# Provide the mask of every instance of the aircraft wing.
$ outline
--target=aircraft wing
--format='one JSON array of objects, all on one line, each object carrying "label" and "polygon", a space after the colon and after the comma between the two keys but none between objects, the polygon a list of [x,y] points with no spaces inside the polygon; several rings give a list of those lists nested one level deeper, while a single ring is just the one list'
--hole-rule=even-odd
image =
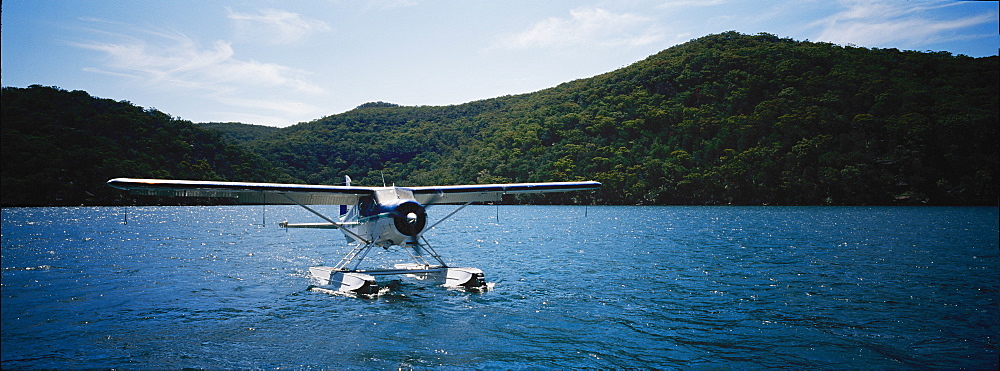
[{"label": "aircraft wing", "polygon": [[[225,198],[239,203],[258,204],[346,205],[355,205],[361,197],[374,196],[375,192],[389,187],[371,187],[239,182],[117,178],[107,181],[110,186],[128,191],[134,195],[216,198]],[[407,187],[398,187],[412,192],[416,201],[424,205],[490,201],[499,201],[504,194],[562,192],[597,189],[602,186],[598,181],[575,182],[516,183],[502,184]]]},{"label": "aircraft wing", "polygon": [[423,187],[405,187],[413,192],[415,200],[425,205],[489,201],[499,201],[504,194],[534,193],[565,192],[596,189],[601,187],[601,183],[592,181],[584,181],[582,182],[553,182],[531,183],[518,183],[474,185],[433,186]]},{"label": "aircraft wing", "polygon": [[295,184],[207,181],[115,178],[107,182],[110,186],[126,190],[135,195],[225,198],[239,203],[260,204],[355,205],[361,197],[374,195],[374,187],[335,186]]}]

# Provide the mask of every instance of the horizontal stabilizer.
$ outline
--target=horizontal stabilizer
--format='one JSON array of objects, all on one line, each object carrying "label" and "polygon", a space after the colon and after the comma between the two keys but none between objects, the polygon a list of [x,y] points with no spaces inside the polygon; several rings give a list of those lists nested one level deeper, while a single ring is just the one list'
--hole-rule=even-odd
[{"label": "horizontal stabilizer", "polygon": [[342,226],[332,223],[294,223],[282,222],[278,225],[283,228],[306,228],[329,229],[338,229]]}]

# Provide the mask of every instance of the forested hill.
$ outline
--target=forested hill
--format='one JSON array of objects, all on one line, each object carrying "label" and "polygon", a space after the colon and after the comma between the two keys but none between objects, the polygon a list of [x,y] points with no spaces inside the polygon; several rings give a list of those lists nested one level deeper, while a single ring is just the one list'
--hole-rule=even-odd
[{"label": "forested hill", "polygon": [[265,140],[253,143],[254,148],[298,178],[312,182],[336,184],[346,172],[366,184],[380,184],[379,171],[397,184],[440,184],[593,179],[606,185],[594,195],[546,195],[545,200],[634,204],[997,204],[999,58],[975,58],[948,54],[846,47],[825,43],[801,42],[766,34],[746,35],[732,32],[704,37],[666,50],[623,69],[530,94],[497,98],[448,107],[401,107],[384,104],[367,104],[355,110],[284,129]]},{"label": "forested hill", "polygon": [[204,130],[187,121],[177,119],[157,110],[139,107],[127,102],[95,98],[82,91],[67,91],[50,87],[33,86],[26,88],[5,87],[2,91],[2,149],[2,205],[51,205],[112,204],[133,201],[122,198],[122,192],[107,186],[105,182],[112,177],[167,178],[262,181],[288,180],[259,156],[241,147],[225,143],[218,133]]},{"label": "forested hill", "polygon": [[600,180],[605,186],[597,192],[556,194],[521,201],[611,204],[869,204],[998,204],[998,133],[1000,122],[1000,57],[976,58],[940,53],[850,47],[731,32],[703,37],[663,51],[633,65],[595,77],[573,81],[535,93],[495,98],[446,107],[405,107],[383,102],[367,103],[354,110],[281,129],[271,129],[238,124],[205,124],[209,131],[157,111],[50,88],[3,88],[3,204],[69,204],[114,202],[114,191],[103,185],[107,178],[120,176],[300,182],[338,184],[346,173],[360,185],[380,185],[382,171],[387,181],[400,185],[582,180]]},{"label": "forested hill", "polygon": [[243,145],[253,141],[260,140],[278,131],[279,128],[267,126],[238,123],[237,122],[221,123],[200,123],[196,125],[201,128],[217,132],[226,140],[232,143]]}]

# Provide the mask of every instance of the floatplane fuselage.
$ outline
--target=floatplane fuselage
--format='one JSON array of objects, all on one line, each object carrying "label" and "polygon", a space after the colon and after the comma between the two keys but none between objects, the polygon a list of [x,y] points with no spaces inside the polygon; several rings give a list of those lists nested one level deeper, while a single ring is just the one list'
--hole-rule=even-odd
[{"label": "floatplane fuselage", "polygon": [[[479,290],[487,288],[483,272],[476,268],[449,266],[422,235],[473,202],[499,201],[504,194],[562,192],[596,189],[602,185],[597,182],[559,182],[413,187],[352,187],[350,178],[346,176],[346,183],[342,186],[149,179],[116,178],[108,181],[109,186],[127,190],[132,194],[143,195],[227,198],[241,203],[262,204],[296,204],[326,221],[321,223],[278,223],[282,228],[315,228],[340,230],[353,247],[336,265],[311,267],[309,271],[320,287],[336,291],[370,295],[380,291],[375,276],[401,274],[451,287]],[[396,264],[391,268],[362,269],[361,264],[374,247],[387,248],[398,245],[411,256],[413,263]],[[462,205],[433,224],[428,226],[427,206],[439,204],[457,204]],[[339,217],[331,218],[313,209],[308,205],[341,205]]]}]

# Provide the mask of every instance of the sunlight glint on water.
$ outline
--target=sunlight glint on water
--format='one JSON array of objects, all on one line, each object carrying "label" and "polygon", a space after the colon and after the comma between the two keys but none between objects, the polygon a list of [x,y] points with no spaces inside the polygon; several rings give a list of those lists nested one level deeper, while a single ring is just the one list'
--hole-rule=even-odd
[{"label": "sunlight glint on water", "polygon": [[[401,277],[382,277],[383,295],[367,299],[312,290],[308,266],[334,264],[348,248],[337,231],[278,229],[278,221],[310,222],[315,217],[295,207],[3,208],[3,368],[167,368],[334,367],[379,368],[446,366],[476,368],[680,367],[957,368],[997,368],[999,270],[997,208],[646,207],[471,206],[426,235],[452,265],[484,269],[492,291],[473,293],[433,286]],[[406,254],[392,249],[373,255],[369,263],[382,266],[405,261]],[[432,209],[431,218],[449,213],[449,205]]]}]

